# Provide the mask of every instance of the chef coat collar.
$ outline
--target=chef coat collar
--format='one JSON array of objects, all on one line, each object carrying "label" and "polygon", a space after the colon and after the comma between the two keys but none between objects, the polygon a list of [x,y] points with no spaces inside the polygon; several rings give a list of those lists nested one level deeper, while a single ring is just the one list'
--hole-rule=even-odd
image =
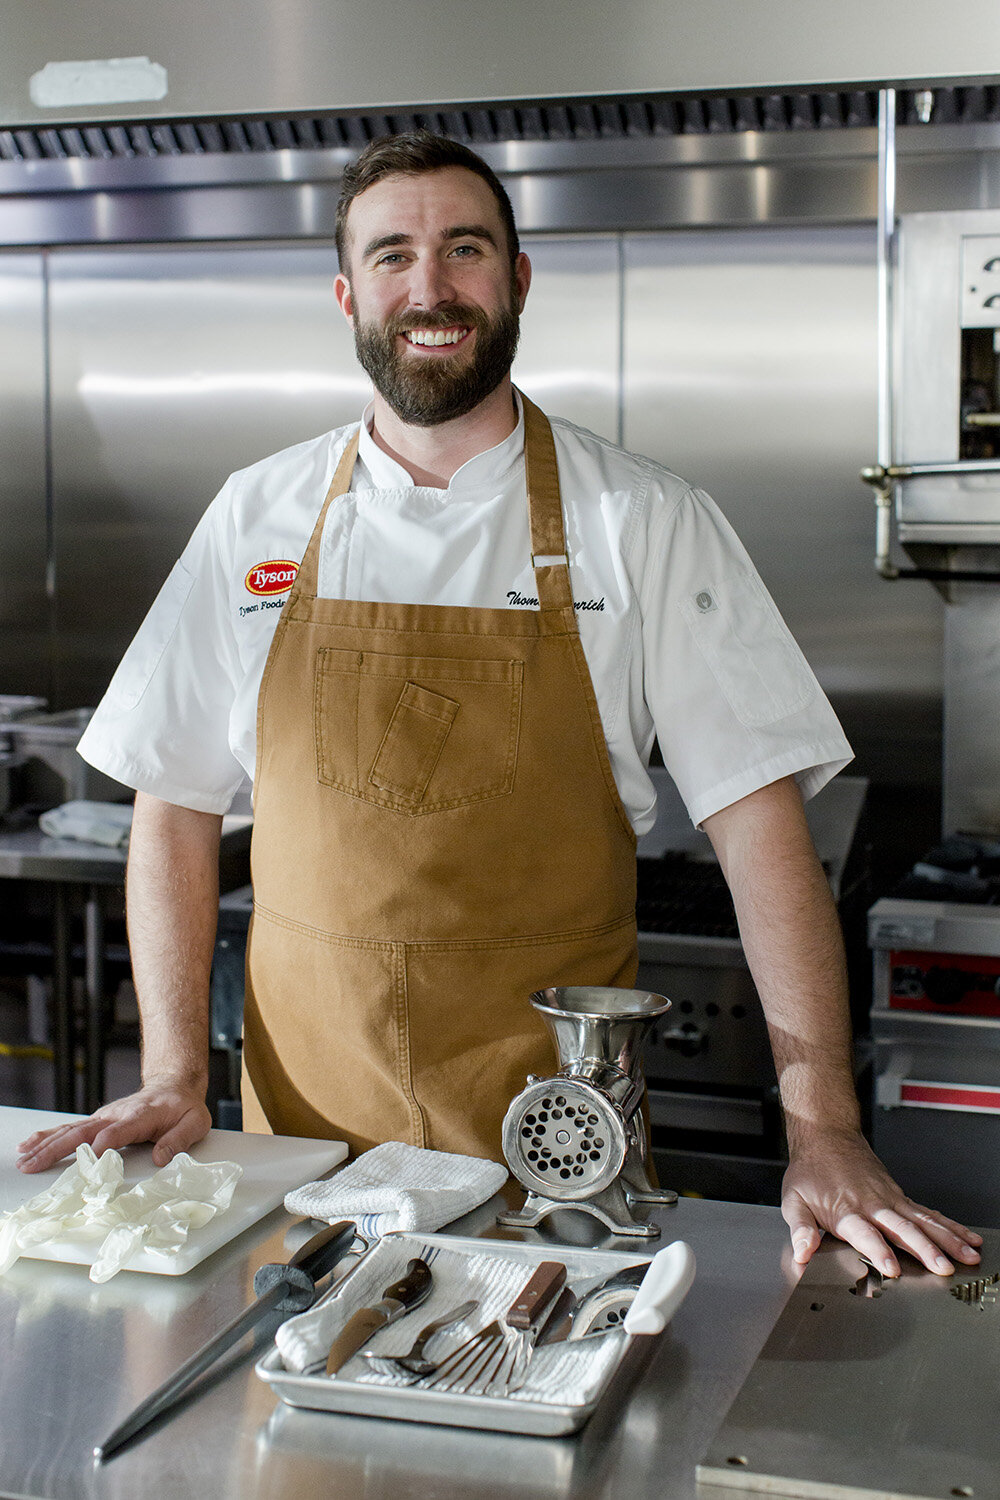
[{"label": "chef coat collar", "polygon": [[[516,428],[503,442],[471,458],[458,469],[446,490],[429,490],[430,494],[452,495],[477,490],[494,491],[504,482],[515,465],[521,462],[524,450],[524,413],[519,393],[515,389],[514,394],[518,417]],[[412,479],[406,469],[376,444],[371,434],[374,406],[373,401],[366,408],[363,414],[359,438],[358,456],[374,488],[393,491],[414,488]]]}]

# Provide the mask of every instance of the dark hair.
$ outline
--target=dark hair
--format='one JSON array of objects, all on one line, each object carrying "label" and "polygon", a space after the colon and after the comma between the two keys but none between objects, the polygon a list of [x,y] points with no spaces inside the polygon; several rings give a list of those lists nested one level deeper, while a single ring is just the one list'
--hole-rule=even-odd
[{"label": "dark hair", "polygon": [[482,158],[460,143],[422,129],[377,139],[370,143],[344,172],[336,216],[336,245],[341,270],[346,274],[347,215],[353,199],[384,178],[395,175],[414,176],[455,166],[465,168],[481,178],[495,197],[504,228],[512,266],[519,252],[519,241],[510,199],[496,175]]}]

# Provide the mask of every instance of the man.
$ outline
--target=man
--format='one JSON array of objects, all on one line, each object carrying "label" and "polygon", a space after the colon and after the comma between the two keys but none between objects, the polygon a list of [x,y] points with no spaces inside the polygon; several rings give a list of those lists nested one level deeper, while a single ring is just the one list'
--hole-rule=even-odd
[{"label": "man", "polygon": [[[137,790],[128,878],[129,935],[143,1018],[143,1088],[80,1124],[34,1135],[23,1145],[22,1170],[40,1170],[88,1139],[96,1150],[151,1138],[158,1166],[205,1134],[208,1000],[220,818],[245,770],[254,775],[254,915],[246,973],[244,1109],[247,1128],[345,1137],[356,1150],[388,1138],[496,1156],[501,1115],[528,1072],[551,1069],[549,1046],[526,997],[543,984],[633,984],[636,971],[634,831],[652,821],[652,793],[645,769],[654,730],[693,819],[708,832],[733,892],[745,947],[771,1033],[792,1153],[782,1203],[799,1262],[833,1229],[892,1276],[902,1246],[939,1273],[978,1259],[969,1231],[908,1201],[863,1141],[853,1088],[842,947],[831,897],[806,830],[800,787],[811,795],[850,758],[840,727],[732,534],[708,499],[656,466],[543,414],[512,389],[509,373],[530,277],[504,190],[481,160],[452,143],[423,134],[374,143],[346,175],[339,213],[336,294],[376,393],[363,423],[284,452],[232,478],[202,521],[123,662],[81,746],[88,759]],[[288,591],[282,611],[253,608],[270,579]]]}]

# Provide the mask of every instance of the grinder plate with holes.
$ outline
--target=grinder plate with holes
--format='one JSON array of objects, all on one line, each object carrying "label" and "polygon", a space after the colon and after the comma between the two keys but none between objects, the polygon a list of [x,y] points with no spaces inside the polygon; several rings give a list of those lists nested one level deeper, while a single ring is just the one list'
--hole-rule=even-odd
[{"label": "grinder plate with holes", "polygon": [[556,1089],[548,1079],[523,1094],[517,1131],[522,1167],[550,1197],[579,1197],[583,1190],[597,1193],[618,1175],[625,1157],[625,1135],[619,1118],[602,1097],[584,1085],[559,1080]]},{"label": "grinder plate with holes", "polygon": [[621,1117],[596,1090],[576,1080],[549,1079],[528,1087],[518,1101],[518,1115],[511,1123],[510,1138],[517,1140],[517,1177],[524,1183],[553,1198],[569,1200],[600,1191],[618,1176],[628,1145]]}]

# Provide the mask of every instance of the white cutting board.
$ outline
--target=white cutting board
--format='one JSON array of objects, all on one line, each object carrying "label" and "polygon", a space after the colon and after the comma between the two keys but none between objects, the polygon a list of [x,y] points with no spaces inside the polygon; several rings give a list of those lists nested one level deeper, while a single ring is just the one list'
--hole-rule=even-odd
[{"label": "white cutting board", "polygon": [[[264,1135],[213,1129],[188,1154],[200,1162],[235,1161],[244,1169],[229,1207],[200,1228],[192,1230],[184,1247],[171,1256],[140,1248],[126,1269],[169,1275],[184,1274],[282,1203],[287,1192],[323,1175],[346,1158],[349,1149],[344,1142]],[[12,1211],[52,1184],[73,1160],[69,1156],[50,1170],[25,1176],[15,1165],[17,1145],[32,1132],[84,1118],[76,1115],[0,1106],[0,1212]],[[28,1258],[87,1265],[93,1264],[100,1241],[66,1238],[27,1252]],[[152,1146],[132,1146],[123,1151],[126,1185],[153,1173]]]}]

